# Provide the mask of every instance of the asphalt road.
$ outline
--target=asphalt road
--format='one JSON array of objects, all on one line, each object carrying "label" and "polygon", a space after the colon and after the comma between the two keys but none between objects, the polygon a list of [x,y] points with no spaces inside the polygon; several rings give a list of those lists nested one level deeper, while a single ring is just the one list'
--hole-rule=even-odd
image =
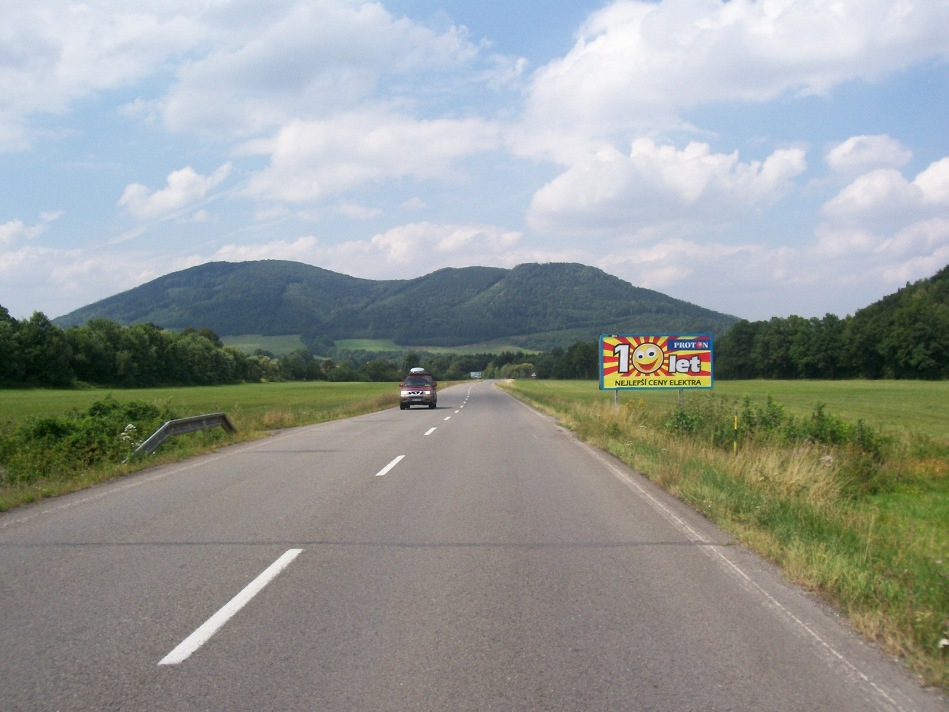
[{"label": "asphalt road", "polygon": [[290,431],[184,463],[150,470],[94,489],[0,515],[0,708],[7,710],[907,710],[946,710],[945,699],[919,687],[899,666],[853,635],[825,606],[783,582],[777,573],[697,515],[609,457],[578,442],[557,424],[483,382],[441,391],[438,409],[393,410]]}]

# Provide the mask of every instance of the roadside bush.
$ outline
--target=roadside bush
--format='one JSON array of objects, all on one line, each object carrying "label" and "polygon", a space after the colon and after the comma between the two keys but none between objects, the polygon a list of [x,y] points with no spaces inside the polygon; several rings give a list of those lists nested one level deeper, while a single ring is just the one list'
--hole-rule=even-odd
[{"label": "roadside bush", "polygon": [[0,485],[8,486],[33,483],[43,479],[59,479],[104,463],[119,462],[126,458],[140,442],[165,421],[176,417],[171,411],[142,401],[119,403],[110,396],[93,404],[84,412],[74,412],[61,417],[46,416],[26,419],[18,426],[4,427],[0,435]]},{"label": "roadside bush", "polygon": [[734,440],[734,407],[728,399],[715,397],[710,395],[701,395],[686,400],[681,407],[670,412],[663,425],[673,433],[687,435],[716,447],[730,447]]},{"label": "roadside bush", "polygon": [[[810,417],[802,418],[789,415],[781,405],[769,397],[764,405],[752,405],[748,397],[743,400],[740,407],[728,399],[711,395],[698,395],[685,399],[680,407],[667,413],[662,424],[667,431],[716,448],[731,449],[738,438],[741,446],[755,444],[800,447],[815,446],[825,448],[824,458],[828,466],[832,464],[846,491],[853,495],[873,494],[885,491],[888,486],[887,470],[883,466],[887,451],[892,445],[892,438],[870,428],[862,421],[850,422],[827,412],[824,404],[818,404]],[[735,430],[735,418],[739,426]]]}]

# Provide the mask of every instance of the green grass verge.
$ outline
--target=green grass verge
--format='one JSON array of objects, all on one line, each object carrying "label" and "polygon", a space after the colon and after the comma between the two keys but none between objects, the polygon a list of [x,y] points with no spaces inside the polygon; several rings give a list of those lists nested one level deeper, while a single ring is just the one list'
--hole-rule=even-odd
[{"label": "green grass verge", "polygon": [[[900,657],[930,684],[949,690],[949,573],[949,429],[940,426],[946,416],[948,383],[880,382],[745,382],[717,384],[714,392],[687,392],[680,407],[676,391],[624,392],[615,408],[612,393],[601,393],[594,382],[522,381],[504,384],[515,395],[559,417],[583,439],[610,452],[703,513],[746,544],[779,565],[790,580],[820,594],[848,616],[855,629]],[[735,414],[745,424],[735,451],[733,438]]]},{"label": "green grass verge", "polygon": [[[781,381],[750,380],[746,381],[716,381],[712,393],[737,399],[747,396],[755,403],[764,404],[770,395],[790,412],[800,415],[810,415],[818,403],[824,403],[830,412],[851,421],[862,420],[870,425],[896,431],[915,432],[936,438],[949,438],[949,382],[945,381]],[[563,397],[578,399],[592,398],[606,402],[613,402],[614,391],[600,391],[596,381],[538,381],[535,388],[542,389],[547,384]],[[620,403],[641,402],[648,406],[665,407],[677,403],[679,395],[677,390],[630,390],[619,392],[618,399]],[[695,393],[710,391],[685,391]]]},{"label": "green grass verge", "polygon": [[139,389],[104,389],[96,388],[77,390],[36,389],[0,390],[0,421],[8,419],[20,419],[27,416],[58,415],[71,410],[83,410],[110,394],[120,401],[141,400],[161,405],[167,404],[180,413],[182,417],[210,412],[225,412],[234,417],[257,416],[270,411],[292,412],[296,417],[307,418],[310,414],[323,413],[355,401],[363,401],[389,395],[393,396],[393,403],[397,402],[397,384],[363,382],[351,383],[315,382],[272,383],[212,386]]},{"label": "green grass verge", "polygon": [[[54,390],[0,390],[0,455],[8,458],[6,466],[0,460],[0,511],[44,498],[71,492],[156,464],[179,460],[229,444],[263,437],[273,430],[333,420],[392,407],[398,403],[398,390],[394,383],[311,383],[279,383],[187,388]],[[168,439],[153,455],[123,465],[122,460],[135,448],[127,447],[120,458],[115,452],[114,443],[123,436],[124,422],[107,422],[113,433],[104,435],[102,419],[89,418],[88,410],[101,411],[103,402],[124,404],[140,402],[177,418],[224,411],[238,430],[234,435],[217,428]],[[31,450],[34,460],[23,462],[24,450]],[[68,441],[66,448],[59,442],[43,440],[52,437]],[[141,441],[151,433],[137,432],[136,437]]]}]

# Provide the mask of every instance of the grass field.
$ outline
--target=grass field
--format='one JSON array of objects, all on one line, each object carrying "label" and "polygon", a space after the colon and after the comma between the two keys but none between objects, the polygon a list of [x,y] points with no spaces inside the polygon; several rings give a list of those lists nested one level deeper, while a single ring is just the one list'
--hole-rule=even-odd
[{"label": "grass field", "polygon": [[268,351],[278,357],[284,356],[294,351],[305,347],[301,340],[299,335],[273,336],[267,336],[256,334],[220,337],[225,346],[234,347],[251,355],[258,350]]},{"label": "grass field", "polygon": [[58,390],[46,389],[0,390],[0,421],[40,415],[61,415],[72,409],[83,410],[109,394],[120,401],[141,400],[159,405],[168,405],[182,417],[214,412],[226,412],[231,418],[254,420],[271,411],[293,412],[303,418],[343,407],[356,401],[368,401],[391,395],[393,405],[397,400],[396,383],[334,383],[319,381],[304,383],[274,383],[179,388]]},{"label": "grass field", "polygon": [[[791,412],[803,416],[810,415],[818,404],[824,403],[829,411],[848,420],[862,420],[872,426],[901,431],[918,432],[939,439],[949,439],[949,381],[871,381],[859,380],[837,381],[778,381],[752,380],[748,381],[717,381],[711,391],[685,391],[684,395],[708,392],[739,400],[747,396],[755,403],[764,403],[769,395]],[[614,391],[600,391],[596,381],[537,381],[532,387],[539,389],[552,388],[562,395],[580,399],[590,398],[613,402]],[[633,401],[662,406],[676,403],[680,394],[675,390],[633,390],[620,392],[617,399],[622,403]]]},{"label": "grass field", "polygon": [[406,352],[415,351],[442,354],[446,353],[464,355],[488,353],[493,354],[499,354],[505,352],[515,352],[534,353],[532,351],[508,344],[496,343],[475,344],[466,346],[456,347],[421,346],[401,346],[391,340],[379,339],[352,339],[348,340],[339,340],[335,342],[338,349],[343,350],[354,350],[374,352]]},{"label": "grass field", "polygon": [[[179,460],[229,444],[261,437],[274,430],[358,415],[394,406],[398,401],[398,391],[394,383],[312,383],[280,383],[209,387],[142,389],[33,390],[0,390],[0,453],[11,459],[0,461],[0,511],[36,500],[73,491],[149,466]],[[118,457],[103,454],[119,440],[125,421],[109,431],[89,420],[90,407],[100,409],[103,402],[127,404],[141,402],[179,418],[223,411],[238,430],[232,436],[217,428],[168,439],[153,455],[126,464],[123,460],[131,450]],[[66,435],[51,444],[37,444],[26,432],[41,418],[52,419]],[[91,446],[98,456],[90,458],[90,429],[100,432],[105,440]],[[145,439],[161,422],[161,418],[146,432],[136,433],[136,439]]]},{"label": "grass field", "polygon": [[[361,351],[385,353],[399,353],[415,351],[442,354],[448,353],[464,355],[488,353],[495,354],[506,352],[514,352],[535,353],[530,350],[504,343],[495,343],[475,344],[461,347],[411,346],[400,345],[389,339],[347,339],[335,341],[337,349],[344,351]],[[259,349],[281,357],[304,347],[299,335],[267,336],[256,334],[221,337],[221,341],[227,346],[233,347],[251,355]]]}]

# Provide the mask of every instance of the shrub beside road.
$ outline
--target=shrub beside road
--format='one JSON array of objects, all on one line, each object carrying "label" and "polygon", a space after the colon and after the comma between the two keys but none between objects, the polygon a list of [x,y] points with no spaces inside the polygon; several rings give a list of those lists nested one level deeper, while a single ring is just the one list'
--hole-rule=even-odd
[{"label": "shrub beside road", "polygon": [[[322,382],[255,384],[232,386],[119,390],[0,390],[0,511],[43,498],[77,490],[142,468],[206,452],[226,444],[262,437],[273,430],[344,418],[396,405],[399,393],[393,383],[334,383]],[[224,411],[239,432],[231,435],[218,428],[168,439],[154,455],[126,464],[122,461],[167,419]]]}]

